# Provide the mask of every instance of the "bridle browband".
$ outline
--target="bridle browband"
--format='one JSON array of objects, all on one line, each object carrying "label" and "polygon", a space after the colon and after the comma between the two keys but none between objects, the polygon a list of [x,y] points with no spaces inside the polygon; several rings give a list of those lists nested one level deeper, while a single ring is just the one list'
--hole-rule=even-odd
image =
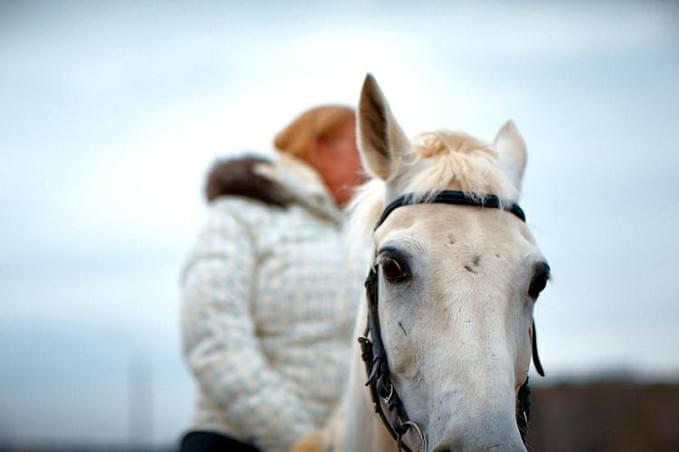
[{"label": "bridle browband", "polygon": [[436,193],[433,197],[423,196],[416,196],[413,194],[405,194],[400,196],[386,206],[374,229],[377,229],[393,211],[400,207],[416,204],[426,204],[437,203],[463,205],[470,206],[494,208],[505,210],[517,216],[522,222],[526,221],[525,214],[519,205],[515,203],[507,204],[502,201],[497,195],[491,194],[480,196],[473,195],[460,191],[447,190]]},{"label": "bridle browband", "polygon": [[[418,435],[420,442],[419,450],[427,452],[427,437],[418,424],[409,419],[404,405],[392,381],[385,348],[382,341],[378,305],[378,268],[376,263],[371,266],[365,285],[368,305],[367,314],[367,324],[363,336],[358,338],[361,348],[361,356],[365,364],[368,380],[365,385],[369,387],[374,408],[388,431],[397,443],[399,450],[413,452],[403,441],[403,437],[411,428]],[[504,202],[497,195],[474,196],[460,191],[446,190],[428,197],[416,197],[411,194],[402,195],[387,205],[375,227],[376,230],[396,208],[410,205],[438,203],[502,209],[513,214],[525,223],[525,214],[518,204]],[[525,436],[527,432],[531,406],[528,376],[517,393],[516,419],[522,439],[525,444]],[[533,363],[539,375],[544,376],[544,372],[538,355],[536,329],[533,321],[531,339]]]}]

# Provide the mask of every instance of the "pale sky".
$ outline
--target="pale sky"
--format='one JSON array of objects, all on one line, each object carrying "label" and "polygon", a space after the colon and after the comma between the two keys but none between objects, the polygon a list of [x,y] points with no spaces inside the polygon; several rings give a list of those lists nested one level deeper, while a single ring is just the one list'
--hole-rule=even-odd
[{"label": "pale sky", "polygon": [[673,3],[478,2],[454,6],[444,2],[347,2],[331,5],[309,2],[240,4],[224,2],[200,3],[150,2],[0,2],[0,199],[5,211],[0,220],[0,441],[128,441],[126,381],[131,360],[146,359],[152,364],[154,425],[145,440],[158,444],[174,440],[189,422],[193,385],[181,361],[178,338],[179,269],[205,216],[201,192],[205,170],[214,158],[247,150],[271,154],[271,136],[298,112],[317,103],[336,102],[355,105],[365,72],[375,74],[401,124],[410,135],[440,127],[464,130],[489,141],[507,118],[514,118],[528,144],[529,159],[522,201],[530,225],[553,270],[554,280],[535,308],[543,363],[553,379],[616,370],[679,380],[678,278],[679,166],[679,8]]}]

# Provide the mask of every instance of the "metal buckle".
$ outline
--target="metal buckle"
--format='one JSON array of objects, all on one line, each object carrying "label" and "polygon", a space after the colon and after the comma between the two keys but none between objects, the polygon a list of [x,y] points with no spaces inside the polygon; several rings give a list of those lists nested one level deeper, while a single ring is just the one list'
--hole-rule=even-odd
[{"label": "metal buckle", "polygon": [[382,399],[387,405],[389,408],[389,403],[391,400],[394,394],[394,387],[393,383],[389,382],[389,392],[387,396],[385,397],[381,395],[380,396]]}]

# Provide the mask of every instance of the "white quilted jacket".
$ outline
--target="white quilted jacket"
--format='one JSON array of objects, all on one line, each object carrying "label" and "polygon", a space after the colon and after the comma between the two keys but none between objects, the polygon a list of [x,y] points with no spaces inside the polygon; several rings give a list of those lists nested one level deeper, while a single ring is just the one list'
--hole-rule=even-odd
[{"label": "white quilted jacket", "polygon": [[183,271],[182,335],[185,358],[197,384],[198,393],[192,429],[222,432],[267,451],[285,451],[300,435],[323,425],[341,395],[347,376],[352,329],[363,276],[360,262],[349,257],[341,215],[316,172],[298,160],[282,155],[273,166],[260,170],[286,188],[297,201],[285,209],[272,207],[257,200],[234,196],[219,197],[210,204],[207,222]]}]

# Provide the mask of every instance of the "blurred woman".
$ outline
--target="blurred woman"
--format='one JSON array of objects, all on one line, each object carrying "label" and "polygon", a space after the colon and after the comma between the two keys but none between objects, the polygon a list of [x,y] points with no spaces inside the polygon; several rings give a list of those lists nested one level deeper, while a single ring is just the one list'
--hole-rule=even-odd
[{"label": "blurred woman", "polygon": [[197,384],[197,399],[191,431],[182,439],[182,451],[238,450],[286,451],[300,435],[322,426],[339,398],[346,378],[354,314],[361,282],[348,253],[344,238],[342,206],[349,200],[354,187],[362,181],[359,156],[355,145],[355,116],[352,109],[339,106],[321,106],[303,113],[275,137],[274,144],[279,152],[276,161],[248,158],[216,163],[208,176],[206,193],[209,204],[208,220],[183,271],[182,339],[185,358]]}]

